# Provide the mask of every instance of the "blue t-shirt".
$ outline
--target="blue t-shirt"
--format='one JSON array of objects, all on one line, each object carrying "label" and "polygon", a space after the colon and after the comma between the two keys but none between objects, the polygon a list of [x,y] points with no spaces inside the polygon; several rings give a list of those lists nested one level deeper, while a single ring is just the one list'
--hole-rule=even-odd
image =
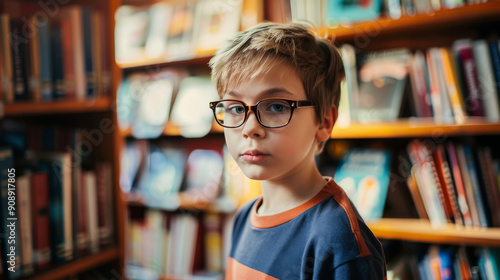
[{"label": "blue t-shirt", "polygon": [[265,216],[258,216],[257,210],[262,201],[261,197],[241,208],[236,217],[232,237],[232,245],[226,271],[226,280],[269,279],[386,279],[386,266],[384,254],[381,244],[365,224],[343,190],[330,178],[326,178],[328,181],[324,188],[313,198],[307,202],[293,209],[275,215]]}]

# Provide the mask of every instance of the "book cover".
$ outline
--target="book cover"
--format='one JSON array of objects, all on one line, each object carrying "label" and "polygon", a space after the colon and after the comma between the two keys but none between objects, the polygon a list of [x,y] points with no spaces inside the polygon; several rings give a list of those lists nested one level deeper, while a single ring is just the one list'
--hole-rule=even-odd
[{"label": "book cover", "polygon": [[463,182],[465,194],[467,197],[467,201],[469,209],[471,213],[472,222],[473,226],[479,227],[483,225],[480,219],[477,203],[474,194],[473,185],[472,187],[473,182],[471,178],[470,169],[468,168],[468,164],[464,147],[464,146],[459,144],[455,146],[456,150],[456,153],[459,167]]},{"label": "book cover", "polygon": [[62,263],[73,259],[73,244],[72,221],[72,203],[71,170],[72,169],[71,156],[70,152],[36,152],[28,151],[27,158],[36,161],[41,171],[46,171],[49,175],[49,189],[50,213],[51,243],[52,259],[54,263]]},{"label": "book cover", "polygon": [[53,80],[52,80],[54,91],[53,95],[54,99],[62,99],[66,98],[64,68],[64,56],[62,38],[61,25],[55,22],[50,28],[51,43],[52,75]]},{"label": "book cover", "polygon": [[444,191],[449,202],[449,206],[453,215],[455,224],[464,225],[463,219],[458,202],[458,199],[451,171],[450,166],[445,153],[445,149],[444,145],[438,145],[434,153],[434,157],[437,170],[442,184],[445,188]]},{"label": "book cover", "polygon": [[341,97],[339,105],[337,124],[341,127],[347,127],[351,124],[351,119],[355,120],[354,119],[351,112],[351,107],[355,104],[359,103],[356,98],[359,96],[358,79],[358,75],[356,65],[356,54],[355,50],[353,46],[349,44],[343,44],[340,48],[341,55],[342,55],[345,72],[345,87],[342,87],[341,92]]},{"label": "book cover", "polygon": [[33,245],[32,216],[32,210],[31,208],[32,204],[30,192],[31,183],[30,185],[31,178],[30,174],[17,175],[17,193],[16,191],[17,198],[19,221],[20,242],[21,248],[21,257],[23,275],[31,275],[34,271],[34,256]]},{"label": "book cover", "polygon": [[[426,57],[428,76],[428,83],[430,91],[430,99],[432,104],[433,114],[434,121],[439,124],[444,123],[446,119],[445,118],[445,112],[451,113],[451,107],[449,111],[445,111],[447,105],[443,104],[445,93],[441,93],[440,83],[439,76],[439,69],[437,63],[436,65],[435,53],[430,50],[426,53]],[[448,115],[448,122],[451,122],[451,117],[453,116]]]},{"label": "book cover", "polygon": [[449,49],[444,48],[439,48],[439,57],[441,64],[445,87],[448,95],[449,100],[455,123],[457,124],[461,124],[465,121],[466,117],[465,110],[463,104],[463,100],[458,90],[459,84],[454,75],[453,70],[452,60]]},{"label": "book cover", "polygon": [[332,0],[327,2],[325,13],[325,19],[327,24],[349,23],[351,22],[368,21],[377,19],[379,17],[381,5],[381,0],[352,1],[354,0]]},{"label": "book cover", "polygon": [[219,98],[217,91],[209,76],[193,76],[182,79],[172,110],[171,121],[179,127],[180,133],[183,136],[189,138],[198,137],[202,137],[208,134],[212,128],[213,120],[213,115],[211,111],[206,109],[209,102],[220,99]]},{"label": "book cover", "polygon": [[479,147],[478,150],[478,156],[480,164],[480,168],[479,169],[482,173],[484,183],[484,191],[489,207],[489,212],[491,216],[492,226],[496,227],[500,227],[500,190],[498,184],[498,182],[495,177],[494,163],[491,154],[491,147]]},{"label": "book cover", "polygon": [[86,199],[86,218],[87,218],[86,222],[88,234],[89,244],[89,251],[94,254],[98,252],[100,248],[99,231],[98,210],[97,199],[97,182],[96,175],[94,171],[82,171],[83,180],[83,184],[85,189]]},{"label": "book cover", "polygon": [[[171,106],[173,101],[174,87],[177,81],[176,71],[164,71],[152,77],[145,74],[140,84],[134,85],[128,89],[133,91],[128,93],[137,99],[131,103],[137,102],[137,106],[131,108],[135,108],[131,123],[132,133],[134,137],[139,139],[152,138],[158,138],[163,132],[170,115]],[[134,92],[135,87],[139,85],[139,90]],[[196,111],[190,111],[190,116]],[[196,103],[193,99],[190,104]]]},{"label": "book cover", "polygon": [[14,96],[13,75],[12,68],[13,70],[12,59],[12,54],[10,44],[10,38],[9,36],[11,28],[10,25],[10,16],[7,14],[0,14],[0,24],[1,30],[0,43],[0,48],[2,56],[3,74],[2,78],[2,82],[3,100],[9,103],[14,102]]},{"label": "book cover", "polygon": [[478,213],[480,224],[483,227],[489,227],[489,221],[486,209],[486,203],[483,196],[482,188],[484,188],[484,182],[481,180],[480,175],[475,158],[473,149],[470,145],[464,144],[463,149],[466,165],[471,183],[472,192],[472,196],[476,202],[476,206]]},{"label": "book cover", "polygon": [[485,116],[483,102],[483,97],[479,83],[479,79],[473,49],[473,42],[469,39],[461,39],[453,42],[453,51],[458,61],[457,65],[460,67],[460,78],[464,101],[464,105],[466,110],[470,116]]},{"label": "book cover", "polygon": [[50,238],[51,234],[50,220],[49,189],[49,176],[47,172],[40,172],[31,173],[31,192],[30,192],[32,200],[32,227],[36,233],[33,240],[34,259],[37,269],[44,269],[50,264],[51,258]]},{"label": "book cover", "polygon": [[17,101],[28,100],[28,88],[29,50],[28,43],[29,41],[23,33],[21,29],[22,27],[22,22],[11,18],[10,25],[10,45],[12,53],[12,74],[14,94],[14,100]]},{"label": "book cover", "polygon": [[410,57],[410,79],[412,87],[412,95],[416,113],[416,117],[432,117],[432,110],[430,101],[429,92],[427,86],[425,75],[425,71],[426,63],[425,56],[422,51],[417,51],[412,55]]},{"label": "book cover", "polygon": [[155,58],[164,57],[166,53],[169,25],[171,24],[170,20],[172,16],[172,5],[162,2],[160,2],[153,5],[149,8],[150,18],[150,23],[146,41],[145,44],[145,56],[149,58]]},{"label": "book cover", "polygon": [[394,49],[383,51],[373,52],[365,54],[360,60],[359,79],[359,96],[353,96],[352,103],[351,113],[354,119],[361,122],[394,121],[399,117],[408,75],[409,71],[409,51],[406,49]]},{"label": "book cover", "polygon": [[186,172],[185,191],[192,196],[195,200],[204,201],[212,201],[218,196],[219,192],[223,169],[223,161],[221,153],[217,151],[208,149],[195,149],[190,152],[186,162]]},{"label": "book cover", "polygon": [[72,43],[72,53],[71,57],[73,61],[74,73],[74,85],[75,93],[74,97],[78,100],[82,100],[86,97],[87,91],[86,76],[84,60],[85,58],[83,27],[83,16],[82,7],[78,5],[69,5],[61,8],[61,17],[69,20],[71,29],[71,35],[70,39]]},{"label": "book cover", "polygon": [[144,198],[149,205],[154,205],[168,208],[172,199],[176,199],[177,195],[180,191],[186,170],[186,156],[185,152],[181,147],[167,146],[161,146],[151,145],[148,156],[148,169],[144,171],[145,181],[146,179],[145,187],[143,190]]},{"label": "book cover", "polygon": [[460,211],[462,215],[463,221],[465,226],[469,227],[473,225],[472,219],[471,212],[469,208],[468,200],[465,189],[456,153],[455,145],[450,141],[446,146],[447,156],[448,154],[448,159],[450,163],[450,169],[452,174],[456,189],[457,195],[457,200]]},{"label": "book cover", "polygon": [[202,0],[197,3],[195,9],[195,21],[194,23],[195,29],[193,33],[193,40],[196,44],[196,55],[202,55],[209,54],[221,46],[226,40],[230,38],[239,31],[243,0],[235,0],[226,3],[218,1],[212,1]]},{"label": "book cover", "polygon": [[173,6],[172,14],[169,25],[167,43],[167,58],[176,59],[191,57],[195,54],[195,42],[193,41],[194,37],[196,19],[195,18],[195,11],[196,3],[192,2],[176,2]]},{"label": "book cover", "polygon": [[389,151],[383,150],[359,149],[352,149],[347,152],[341,161],[333,179],[341,186],[358,210],[363,219],[368,221],[380,219],[382,217],[390,179],[390,172],[391,156]]},{"label": "book cover", "polygon": [[141,7],[136,7],[129,5],[122,5],[115,11],[115,28],[114,32],[115,40],[115,51],[116,61],[119,63],[123,63],[132,62],[142,58],[144,54],[144,49],[148,34],[150,21],[149,20],[149,9]]},{"label": "book cover", "polygon": [[488,44],[486,40],[475,40],[473,43],[473,49],[474,57],[477,67],[478,80],[482,95],[482,99],[486,117],[489,121],[496,122],[500,121],[500,106],[496,83],[494,75],[494,70],[492,65],[492,61]]}]

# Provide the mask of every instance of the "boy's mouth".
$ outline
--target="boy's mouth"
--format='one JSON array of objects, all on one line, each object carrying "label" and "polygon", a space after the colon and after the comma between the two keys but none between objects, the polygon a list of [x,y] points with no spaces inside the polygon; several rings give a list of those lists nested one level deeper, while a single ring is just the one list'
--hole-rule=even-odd
[{"label": "boy's mouth", "polygon": [[239,156],[245,161],[255,163],[264,161],[266,159],[271,155],[261,152],[257,150],[248,150],[250,151],[246,151]]}]

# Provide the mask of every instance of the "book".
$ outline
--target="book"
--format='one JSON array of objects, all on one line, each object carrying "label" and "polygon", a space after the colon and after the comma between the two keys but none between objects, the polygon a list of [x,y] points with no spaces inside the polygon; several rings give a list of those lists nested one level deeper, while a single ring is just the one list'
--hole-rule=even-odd
[{"label": "book", "polygon": [[196,200],[201,201],[213,201],[218,196],[219,192],[223,169],[223,161],[221,152],[209,149],[193,149],[188,155],[186,163],[186,174],[185,191]]},{"label": "book", "polygon": [[465,194],[467,197],[467,201],[469,209],[471,213],[472,225],[478,227],[482,226],[480,218],[477,204],[476,200],[474,196],[474,192],[472,184],[473,184],[473,180],[471,178],[470,169],[469,169],[465,151],[464,146],[460,144],[456,146],[456,153],[461,176],[462,176]]},{"label": "book", "polygon": [[410,80],[412,88],[412,95],[416,113],[416,117],[432,117],[432,108],[431,104],[425,75],[426,61],[425,56],[422,51],[419,50],[410,56]]},{"label": "book", "polygon": [[132,62],[142,58],[148,34],[150,21],[149,20],[149,9],[144,7],[136,7],[129,5],[122,5],[115,11],[115,55],[117,63],[123,63]]},{"label": "book", "polygon": [[172,71],[164,71],[153,76],[146,77],[146,74],[139,87],[139,91],[132,92],[129,94],[134,94],[137,103],[131,124],[132,133],[134,137],[139,139],[150,138],[156,138],[162,134],[170,115],[171,106],[173,99],[174,86],[177,80],[176,73]]},{"label": "book", "polygon": [[457,64],[460,69],[460,78],[464,101],[464,106],[469,116],[485,116],[483,102],[483,96],[481,92],[477,70],[477,66],[475,61],[473,49],[473,43],[471,39],[461,39],[454,42],[452,46],[454,54],[457,58],[458,63]]},{"label": "book", "polygon": [[10,44],[12,55],[12,73],[14,96],[14,100],[17,101],[28,100],[29,97],[28,92],[28,82],[29,56],[28,39],[25,35],[21,29],[23,23],[16,19],[11,19],[10,24],[10,31],[9,35],[10,39]]},{"label": "book", "polygon": [[96,198],[97,202],[98,222],[99,242],[100,247],[106,247],[113,243],[112,239],[113,233],[113,226],[114,222],[113,219],[114,207],[112,191],[113,190],[112,167],[109,162],[95,162],[96,188],[97,194]]},{"label": "book", "polygon": [[23,275],[31,275],[34,271],[34,257],[33,244],[32,215],[32,211],[31,206],[32,206],[30,185],[31,178],[30,174],[24,174],[17,177],[17,198],[19,221],[20,242],[21,248],[21,257]]},{"label": "book", "polygon": [[38,171],[31,174],[31,193],[30,191],[32,202],[32,227],[37,234],[34,235],[33,243],[34,257],[35,265],[37,269],[42,269],[47,268],[51,260],[50,236],[51,236],[50,220],[49,189],[49,176],[47,172]]},{"label": "book", "polygon": [[87,170],[82,172],[83,184],[85,189],[86,199],[86,223],[88,235],[89,243],[89,251],[94,254],[98,252],[100,248],[99,229],[98,213],[97,196],[97,181],[95,172]]},{"label": "book", "polygon": [[366,54],[360,58],[359,79],[359,96],[353,96],[353,100],[351,110],[352,118],[360,122],[394,121],[399,117],[405,89],[407,83],[409,56],[409,51],[406,49],[395,49],[391,50],[372,52]]},{"label": "book", "polygon": [[243,0],[235,0],[227,2],[200,0],[196,5],[195,10],[195,21],[194,23],[195,29],[193,33],[194,39],[196,43],[196,54],[199,55],[209,54],[218,48],[227,40],[239,31],[241,18]]},{"label": "book", "polygon": [[[53,80],[52,65],[51,39],[50,32],[50,24],[41,24],[41,22],[37,22],[36,25],[38,29],[38,44],[39,42],[38,54],[34,56],[39,58],[40,87],[40,101],[47,101],[52,99],[54,90],[52,80]],[[39,97],[35,97],[35,101],[37,101]]]},{"label": "book", "polygon": [[152,5],[149,9],[150,17],[150,24],[145,45],[145,56],[149,58],[155,58],[162,57],[166,55],[166,51],[168,36],[167,30],[168,30],[170,24],[176,24],[170,22],[172,15],[172,5],[165,3],[160,2]]},{"label": "book", "polygon": [[14,94],[13,77],[12,54],[10,46],[10,15],[6,14],[0,14],[0,28],[1,26],[0,35],[0,48],[2,56],[3,73],[2,78],[2,84],[3,100],[8,103],[14,102]]},{"label": "book", "polygon": [[489,223],[486,210],[486,205],[481,188],[484,187],[484,182],[481,181],[476,162],[474,155],[473,148],[469,145],[463,144],[463,149],[465,162],[467,167],[469,177],[471,182],[472,194],[471,196],[474,198],[478,214],[480,225],[483,227],[488,227]]},{"label": "book", "polygon": [[498,186],[498,182],[495,177],[494,163],[491,154],[491,147],[479,147],[477,151],[480,165],[479,169],[482,173],[484,185],[485,196],[489,206],[489,211],[491,218],[492,226],[496,227],[500,227],[500,190]]},{"label": "book", "polygon": [[446,149],[448,157],[450,164],[450,170],[452,174],[456,190],[458,206],[462,215],[464,226],[469,227],[473,225],[471,213],[468,202],[468,197],[467,197],[462,177],[458,160],[456,152],[455,146],[452,142],[446,143]]},{"label": "book", "polygon": [[334,176],[334,180],[346,193],[358,210],[364,220],[372,221],[380,219],[382,216],[390,180],[389,176],[390,172],[391,156],[388,150],[355,149],[350,149],[344,156],[339,164]]},{"label": "book", "polygon": [[92,32],[92,11],[90,7],[82,6],[78,8],[82,11],[80,12],[82,21],[81,24],[82,31],[83,53],[84,62],[85,84],[86,91],[84,96],[82,97],[87,98],[92,98],[96,97],[97,86],[96,67],[94,62],[95,58],[94,57],[97,50],[93,47],[95,44],[94,40],[96,39]]},{"label": "book", "polygon": [[351,23],[349,22],[369,21],[374,20],[379,17],[381,6],[381,0],[355,1],[329,0],[326,3],[325,18],[326,24]]},{"label": "book", "polygon": [[357,104],[360,102],[355,99],[359,96],[358,79],[356,64],[356,54],[355,50],[353,46],[349,44],[343,44],[340,48],[341,54],[343,58],[343,62],[345,71],[345,89],[343,86],[341,89],[341,97],[339,105],[337,124],[341,127],[348,127],[350,124],[352,116],[351,110],[352,104]]},{"label": "book", "polygon": [[446,48],[439,48],[439,56],[442,68],[442,71],[444,79],[445,89],[448,95],[453,116],[455,124],[461,124],[465,121],[466,117],[465,109],[463,107],[463,100],[458,89],[459,84],[458,83],[453,72],[452,57],[451,59],[450,51]]},{"label": "book", "polygon": [[169,25],[167,43],[167,57],[171,59],[178,59],[192,57],[195,53],[195,41],[194,43],[195,35],[195,11],[196,3],[192,2],[176,2],[173,6],[172,14]]},{"label": "book", "polygon": [[493,38],[488,39],[487,44],[488,42],[489,52],[491,57],[491,61],[493,69],[493,73],[495,78],[496,84],[495,82],[497,94],[500,94],[500,82],[499,84],[500,78],[500,42],[497,38],[493,37]]},{"label": "book", "polygon": [[68,152],[51,152],[47,151],[39,152],[28,151],[26,158],[36,161],[41,171],[46,171],[49,175],[49,193],[50,213],[51,243],[52,261],[55,263],[62,263],[73,259],[73,244],[72,221],[72,200],[71,171],[72,167],[71,154]]},{"label": "book", "polygon": [[177,199],[177,195],[180,191],[186,170],[186,153],[181,147],[163,146],[151,145],[147,159],[147,161],[151,162],[143,173],[143,180],[146,180],[144,188],[142,190],[144,198],[148,205],[160,206],[168,209],[168,208],[177,204],[169,202]]},{"label": "book", "polygon": [[500,107],[497,89],[492,62],[489,48],[486,40],[475,40],[473,43],[473,48],[474,56],[477,67],[478,80],[482,95],[483,105],[486,117],[489,121],[494,122],[500,121]]},{"label": "book", "polygon": [[427,215],[426,211],[420,191],[419,192],[416,176],[417,168],[412,166],[411,170],[411,174],[408,178],[407,183],[409,189],[419,217],[422,219],[429,219],[428,215]]},{"label": "book", "polygon": [[212,127],[213,119],[213,115],[211,111],[206,109],[208,103],[219,99],[217,89],[208,76],[193,76],[182,79],[179,86],[178,92],[173,105],[171,116],[172,122],[178,126],[181,135],[187,138],[202,137],[208,134]]},{"label": "book", "polygon": [[54,90],[53,95],[54,99],[62,99],[66,98],[65,84],[64,65],[64,55],[62,42],[61,27],[60,23],[54,23],[50,26],[51,48],[51,54],[52,76],[53,80],[52,81]]}]

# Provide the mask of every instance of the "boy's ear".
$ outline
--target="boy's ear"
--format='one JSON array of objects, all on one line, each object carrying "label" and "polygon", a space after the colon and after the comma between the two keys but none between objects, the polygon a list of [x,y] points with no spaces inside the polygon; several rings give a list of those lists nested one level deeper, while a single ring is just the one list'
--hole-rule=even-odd
[{"label": "boy's ear", "polygon": [[319,125],[316,135],[316,139],[320,142],[329,139],[331,136],[332,131],[338,115],[337,107],[333,104],[325,113],[323,117],[322,121]]}]

